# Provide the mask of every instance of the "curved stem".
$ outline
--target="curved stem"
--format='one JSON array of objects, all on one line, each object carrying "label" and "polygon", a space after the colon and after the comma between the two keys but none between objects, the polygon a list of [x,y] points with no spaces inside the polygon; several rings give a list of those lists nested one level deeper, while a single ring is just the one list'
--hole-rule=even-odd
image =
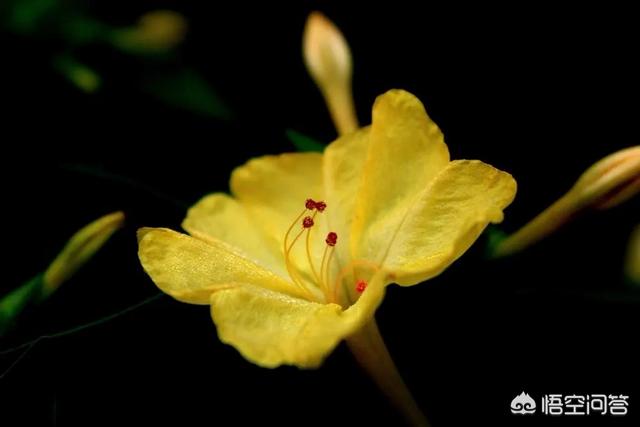
[{"label": "curved stem", "polygon": [[579,209],[574,206],[573,198],[566,195],[559,199],[533,219],[521,228],[498,243],[493,252],[493,257],[498,258],[515,254],[546,237],[573,219],[579,213]]},{"label": "curved stem", "polygon": [[399,373],[395,364],[390,355],[374,319],[373,319],[357,333],[353,335],[346,340],[349,348],[360,365],[370,376],[395,407],[404,417],[409,425],[426,427],[430,426],[427,419],[418,406]]},{"label": "curved stem", "polygon": [[339,135],[343,135],[351,133],[357,130],[359,126],[353,99],[352,90],[350,82],[344,83],[340,82],[335,84],[328,85],[322,92],[334,124]]}]

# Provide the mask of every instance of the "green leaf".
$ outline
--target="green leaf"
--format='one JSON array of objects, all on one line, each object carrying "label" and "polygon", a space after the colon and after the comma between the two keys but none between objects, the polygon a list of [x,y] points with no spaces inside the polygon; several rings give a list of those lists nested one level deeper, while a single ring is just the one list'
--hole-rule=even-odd
[{"label": "green leaf", "polygon": [[4,335],[27,305],[40,299],[43,285],[43,274],[39,274],[34,277],[19,287],[0,299],[0,336]]},{"label": "green leaf", "polygon": [[186,68],[173,73],[163,75],[151,78],[143,84],[143,89],[150,94],[159,100],[170,105],[184,109],[195,113],[220,119],[229,119],[233,116],[230,111],[210,85],[197,71]]},{"label": "green leaf", "polygon": [[488,226],[484,233],[486,237],[485,257],[489,258],[494,258],[495,253],[497,248],[501,242],[507,238],[507,233],[494,226]]},{"label": "green leaf", "polygon": [[63,37],[70,43],[77,46],[80,46],[104,40],[111,34],[112,30],[109,26],[99,21],[79,13],[70,13],[64,16],[64,19],[60,29]]},{"label": "green leaf", "polygon": [[286,134],[287,138],[291,141],[298,151],[305,152],[324,152],[325,145],[310,137],[291,129],[287,129]]},{"label": "green leaf", "polygon": [[[7,25],[14,31],[21,33],[31,33],[36,32],[46,18],[58,5],[56,0],[17,0],[10,3],[3,5],[2,9],[8,8]],[[0,10],[1,13],[5,10]]]}]

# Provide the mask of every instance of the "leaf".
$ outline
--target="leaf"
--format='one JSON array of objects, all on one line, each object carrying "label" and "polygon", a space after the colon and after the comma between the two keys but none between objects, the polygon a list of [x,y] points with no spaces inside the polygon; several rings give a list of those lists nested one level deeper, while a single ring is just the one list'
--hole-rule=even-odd
[{"label": "leaf", "polygon": [[100,41],[106,39],[112,31],[110,26],[92,18],[76,12],[63,15],[62,17],[63,23],[60,28],[63,37],[70,43],[77,46],[81,46]]},{"label": "leaf", "polygon": [[287,129],[286,134],[287,138],[291,141],[298,151],[305,152],[324,152],[325,145],[310,137],[291,129]]},{"label": "leaf", "polygon": [[147,82],[142,84],[145,91],[166,104],[174,106],[199,114],[225,120],[230,119],[232,115],[230,111],[206,80],[196,71],[192,69],[185,68],[176,72],[163,75],[152,78]]},{"label": "leaf", "polygon": [[[56,0],[22,0],[20,1],[14,1],[11,3],[3,5],[7,7],[8,11],[7,25],[13,30],[20,33],[32,33],[37,31],[41,24],[46,18],[58,5]],[[4,14],[4,10],[0,10],[1,13]]]},{"label": "leaf", "polygon": [[39,274],[34,277],[19,287],[0,299],[0,336],[4,335],[14,322],[15,320],[26,307],[30,303],[40,298],[43,286],[43,274]]},{"label": "leaf", "polygon": [[503,240],[504,241],[507,237],[507,233],[495,226],[488,226],[484,233],[486,237],[485,257],[489,258],[494,258],[497,248]]}]

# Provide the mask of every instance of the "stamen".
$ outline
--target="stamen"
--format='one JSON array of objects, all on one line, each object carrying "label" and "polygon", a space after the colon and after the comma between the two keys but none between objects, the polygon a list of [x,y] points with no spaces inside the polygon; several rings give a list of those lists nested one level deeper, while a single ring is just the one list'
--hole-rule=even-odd
[{"label": "stamen", "polygon": [[306,230],[314,225],[314,221],[312,217],[308,216],[306,217],[305,217],[302,223],[303,226]]},{"label": "stamen", "polygon": [[326,283],[324,279],[325,275],[325,268],[326,258],[329,246],[325,246],[321,262],[320,275],[320,283],[322,290],[325,294],[327,294]]},{"label": "stamen", "polygon": [[[307,228],[306,241],[306,248],[307,260],[311,268],[314,277],[317,283],[321,285],[321,280],[316,271],[314,263],[311,256],[310,247],[310,237],[311,227],[314,223],[314,219],[318,211],[315,211],[312,217],[306,217],[303,226]],[[308,228],[306,225],[307,223],[311,224]],[[307,218],[309,220],[308,223]]]},{"label": "stamen", "polygon": [[328,246],[335,246],[337,242],[337,234],[334,232],[329,232],[327,236],[325,241]]},{"label": "stamen", "polygon": [[307,209],[304,209],[298,216],[290,226],[285,235],[284,242],[284,253],[286,254],[288,246],[288,239],[291,232],[295,226],[298,222],[303,216],[306,213]]},{"label": "stamen", "polygon": [[[285,264],[292,281],[309,295],[311,299],[315,299],[312,290],[308,288],[308,282],[310,278],[303,274],[291,258],[292,249],[306,230],[306,253],[308,262],[315,282],[328,300],[330,300],[332,291],[335,296],[336,290],[330,288],[330,263],[334,254],[338,235],[334,232],[329,232],[324,240],[326,244],[321,261],[320,270],[317,269],[311,255],[311,229],[315,224],[316,214],[324,212],[328,205],[323,201],[316,201],[310,198],[305,200],[305,209],[298,216],[291,225],[285,234],[283,250],[284,250]],[[291,241],[291,234],[296,224],[300,224],[300,219],[302,227]],[[311,216],[308,212],[314,212]]]},{"label": "stamen", "polygon": [[305,205],[306,209],[310,210],[314,210],[316,207],[316,202],[312,199],[307,199],[305,203]]},{"label": "stamen", "polygon": [[325,270],[323,279],[326,284],[325,286],[329,289],[329,277],[330,269],[329,267],[335,251],[335,247],[333,246],[328,246],[325,248],[331,248],[325,266]]},{"label": "stamen", "polygon": [[296,236],[293,240],[291,244],[287,249],[285,253],[285,264],[288,272],[291,278],[294,282],[298,286],[308,293],[311,294],[305,285],[304,285],[302,277],[301,277],[293,264],[290,259],[290,254],[291,250],[297,241],[304,231],[303,228]]},{"label": "stamen", "polygon": [[360,293],[364,292],[367,286],[367,282],[361,279],[359,280],[358,280],[356,285],[355,290]]},{"label": "stamen", "polygon": [[334,247],[337,242],[337,233],[333,232],[329,232],[325,240],[327,246],[325,246],[321,263],[320,276],[320,284],[324,293],[329,294],[328,283],[328,268],[327,253],[329,248],[331,248],[331,252],[329,256],[329,260],[332,256]]},{"label": "stamen", "polygon": [[290,226],[285,235],[283,249],[286,268],[293,282],[313,298],[312,294],[304,284],[302,279],[292,264],[290,257],[290,251],[304,230],[304,228],[299,232],[290,245],[288,241],[292,230],[309,209],[306,208],[311,200],[315,206],[315,204],[312,199],[308,199],[305,205],[306,209],[301,212]]}]

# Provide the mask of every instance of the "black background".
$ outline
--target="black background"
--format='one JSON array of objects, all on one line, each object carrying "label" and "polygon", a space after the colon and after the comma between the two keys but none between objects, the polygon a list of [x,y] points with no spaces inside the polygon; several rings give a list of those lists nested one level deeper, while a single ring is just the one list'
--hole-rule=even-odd
[{"label": "black background", "polygon": [[[354,52],[354,92],[361,123],[369,123],[373,99],[390,88],[405,88],[418,96],[444,133],[453,158],[478,158],[514,175],[520,188],[501,228],[508,232],[518,228],[567,190],[587,166],[617,149],[637,144],[637,31],[629,11],[598,7],[560,10],[556,7],[444,8],[428,2],[412,5],[394,1],[380,6],[331,2],[223,6],[197,1],[172,2],[140,1],[125,5],[96,0],[85,5],[97,16],[111,23],[126,24],[151,7],[169,6],[187,15],[191,30],[175,61],[200,70],[235,115],[230,122],[203,117],[160,104],[137,89],[148,68],[166,66],[120,54],[101,44],[84,48],[77,55],[103,74],[104,86],[96,95],[83,95],[50,68],[57,41],[2,33],[2,93],[3,277],[0,290],[8,290],[45,268],[69,236],[82,225],[103,214],[123,209],[128,223],[91,262],[45,304],[27,315],[0,349],[107,316],[158,292],[137,261],[135,231],[140,225],[178,228],[187,207],[207,192],[227,190],[229,171],[252,156],[294,150],[284,131],[291,128],[329,143],[335,134],[319,93],[307,76],[301,58],[301,33],[308,12],[320,9],[342,28]],[[510,400],[524,390],[536,398],[548,393],[631,394],[630,415],[622,419],[592,416],[577,421],[608,425],[634,425],[638,418],[638,291],[623,282],[622,267],[628,235],[640,216],[639,198],[615,209],[582,217],[552,237],[514,258],[491,262],[483,260],[484,238],[439,278],[411,288],[390,287],[377,319],[390,351],[417,400],[435,426],[490,424],[570,425],[576,419],[543,417],[517,418],[509,413]],[[207,307],[191,306],[164,297],[111,321],[63,338],[40,341],[0,382],[0,425],[111,425],[168,423],[175,425],[244,425],[256,422],[283,425],[397,425],[400,420],[341,345],[318,371],[259,369],[217,340]],[[2,371],[19,355],[1,356]]]}]

